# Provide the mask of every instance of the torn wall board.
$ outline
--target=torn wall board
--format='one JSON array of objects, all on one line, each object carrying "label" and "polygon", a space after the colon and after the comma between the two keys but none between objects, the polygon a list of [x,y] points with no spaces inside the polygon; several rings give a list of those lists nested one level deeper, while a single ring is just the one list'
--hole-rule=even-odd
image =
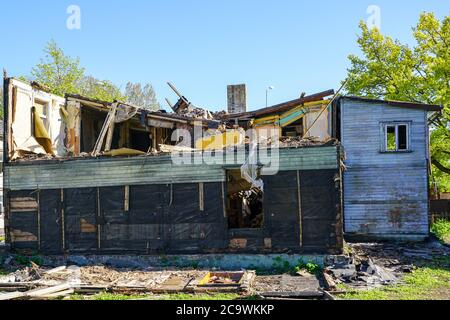
[{"label": "torn wall board", "polygon": [[[322,107],[317,107],[319,108],[312,109],[306,114],[305,119],[305,130],[309,130],[305,138],[312,137],[317,137],[321,141],[326,141],[331,138],[329,125],[330,125],[329,117],[329,113],[327,109],[320,115],[321,110],[322,112]],[[316,120],[319,115],[320,116],[316,122]]]},{"label": "torn wall board", "polygon": [[33,108],[33,116],[34,128],[33,126],[34,131],[33,133],[37,142],[42,146],[47,154],[49,154],[53,155],[56,153],[54,153],[51,139],[47,131],[46,126],[44,122],[36,108]]},{"label": "torn wall board", "polygon": [[[9,156],[14,159],[22,153],[29,153],[42,154],[53,153],[61,156],[65,155],[64,142],[65,136],[62,123],[60,120],[60,110],[65,103],[64,98],[39,90],[24,82],[16,79],[10,79],[8,91],[12,93],[12,99],[8,101],[11,113],[9,117],[9,123],[11,130],[12,141],[9,147]],[[36,127],[34,126],[33,107],[36,109],[35,116],[41,124],[40,128],[45,129],[46,133],[45,141],[48,141],[47,150],[35,139]],[[38,134],[42,134],[42,130]]]},{"label": "torn wall board", "polygon": [[80,103],[75,101],[67,101],[67,111],[66,109],[67,114],[66,123],[67,130],[66,143],[66,147],[69,153],[73,155],[78,155],[80,152],[80,117],[81,113],[80,108]]}]

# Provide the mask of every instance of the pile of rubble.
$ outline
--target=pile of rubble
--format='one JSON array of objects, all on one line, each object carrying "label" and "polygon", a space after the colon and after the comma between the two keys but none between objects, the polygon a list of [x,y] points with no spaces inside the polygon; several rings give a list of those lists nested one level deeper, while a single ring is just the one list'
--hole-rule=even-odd
[{"label": "pile of rubble", "polygon": [[324,276],[328,289],[335,290],[338,284],[345,284],[355,289],[370,289],[386,285],[391,285],[401,282],[404,274],[412,272],[416,266],[424,261],[431,260],[437,257],[448,256],[450,253],[450,248],[437,241],[431,240],[427,242],[417,243],[367,243],[347,244],[348,254],[341,256],[331,256],[327,258]]},{"label": "pile of rubble", "polygon": [[324,271],[324,276],[329,289],[336,289],[337,284],[345,283],[353,287],[360,287],[371,288],[394,284],[398,282],[400,278],[398,275],[373,262],[374,261],[370,258],[363,260],[358,260],[352,257],[337,256],[333,257],[330,257],[327,262],[328,266]]},{"label": "pile of rubble", "polygon": [[177,111],[177,114],[191,118],[198,119],[210,120],[214,120],[216,119],[212,113],[208,110],[190,105],[189,107],[182,109]]},{"label": "pile of rubble", "polygon": [[[189,293],[212,292],[231,292],[244,294],[249,292],[255,277],[255,271],[226,272],[226,277],[221,278],[211,272],[198,270],[178,270],[156,269],[152,267],[140,268],[113,268],[106,265],[91,265],[87,266],[63,265],[53,268],[41,267],[30,261],[30,266],[18,268],[6,276],[0,276],[0,300],[25,299],[41,299],[63,297],[73,294],[91,295],[104,292],[127,294],[156,294],[185,292]],[[14,261],[7,262],[10,268],[16,268]]]},{"label": "pile of rubble", "polygon": [[281,137],[280,140],[279,145],[281,148],[286,147],[291,147],[299,148],[304,147],[321,146],[325,145],[326,146],[331,146],[335,145],[339,142],[338,141],[334,139],[328,139],[330,140],[324,142],[318,137],[304,137],[306,138],[298,137]]}]

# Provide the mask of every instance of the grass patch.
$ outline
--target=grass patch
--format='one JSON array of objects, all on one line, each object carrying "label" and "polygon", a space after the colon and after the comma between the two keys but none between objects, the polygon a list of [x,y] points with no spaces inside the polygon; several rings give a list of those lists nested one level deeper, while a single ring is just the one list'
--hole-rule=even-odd
[{"label": "grass patch", "polygon": [[439,239],[443,242],[449,244],[450,244],[450,221],[444,220],[445,219],[440,219],[433,224],[431,228],[431,232]]},{"label": "grass patch", "polygon": [[91,296],[85,296],[77,294],[70,295],[70,300],[92,300],[99,301],[104,300],[108,301],[123,300],[183,300],[187,301],[192,300],[233,300],[250,299],[253,297],[243,297],[238,294],[229,293],[207,294],[195,294],[179,293],[175,294],[153,295],[127,295],[104,292]]},{"label": "grass patch", "polygon": [[0,242],[4,242],[5,240],[5,236],[0,236]]},{"label": "grass patch", "polygon": [[322,267],[317,264],[310,262],[306,263],[300,260],[299,265],[298,264],[295,268],[295,272],[300,272],[301,270],[305,270],[311,274],[317,274],[321,272],[322,271]]},{"label": "grass patch", "polygon": [[284,260],[280,257],[276,257],[273,259],[272,270],[277,274],[282,274],[287,273],[294,274],[302,270],[306,270],[308,272],[312,274],[316,274],[322,272],[322,267],[316,263],[310,262],[306,262],[300,258],[295,265],[291,265],[289,261]]},{"label": "grass patch", "polygon": [[38,265],[42,265],[43,263],[43,262],[42,258],[36,255],[32,256],[16,255],[14,258],[17,263],[24,266],[31,266],[31,262],[32,262]]},{"label": "grass patch", "polygon": [[241,298],[243,297],[238,294],[228,293],[208,294],[194,294],[179,293],[175,294],[169,294],[158,297],[157,296],[157,300],[236,300],[243,299]]},{"label": "grass patch", "polygon": [[85,296],[77,294],[74,294],[70,296],[70,300],[106,300],[110,301],[117,300],[133,300],[142,299],[146,297],[142,295],[129,295],[115,294],[104,292],[105,293],[101,293],[91,296]]},{"label": "grass patch", "polygon": [[366,291],[357,291],[344,294],[339,298],[354,300],[450,300],[450,257],[441,257],[433,260],[433,262],[421,262],[422,266],[413,271],[405,276],[402,284]]}]

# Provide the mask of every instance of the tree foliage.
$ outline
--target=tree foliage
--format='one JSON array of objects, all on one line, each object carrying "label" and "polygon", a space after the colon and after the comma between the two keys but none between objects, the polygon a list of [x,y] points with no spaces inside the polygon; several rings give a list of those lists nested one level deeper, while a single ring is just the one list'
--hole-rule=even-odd
[{"label": "tree foliage", "polygon": [[107,80],[99,80],[91,76],[85,76],[80,82],[79,87],[79,91],[81,95],[94,99],[99,100],[111,102],[116,100],[119,101],[125,101],[126,97],[121,93],[120,89],[111,82]]},{"label": "tree foliage", "polygon": [[33,80],[49,88],[52,93],[62,96],[67,93],[78,94],[93,99],[111,102],[116,100],[121,101],[126,101],[135,105],[144,107],[150,110],[159,110],[159,107],[154,90],[151,84],[147,84],[143,87],[138,83],[128,83],[124,94],[120,89],[110,81],[106,80],[100,80],[92,76],[85,75],[85,68],[81,67],[79,59],[68,56],[64,52],[54,41],[50,41],[44,50],[45,56],[36,67],[32,68],[32,80]]},{"label": "tree foliage", "polygon": [[432,104],[438,104],[444,107],[442,114],[432,119],[431,146],[431,154],[434,176],[441,191],[450,191],[450,16],[445,17],[441,22],[433,13],[423,13],[417,25],[412,31],[416,42],[413,48],[409,46],[382,34],[377,28],[369,29],[365,23],[360,23],[361,34],[358,40],[358,44],[362,51],[363,56],[349,55],[351,66],[348,70],[348,81],[345,88],[349,94],[385,99],[400,100]]},{"label": "tree foliage", "polygon": [[156,98],[156,95],[153,88],[151,84],[146,84],[143,88],[140,83],[134,83],[128,82],[125,89],[125,94],[127,97],[127,102],[134,105],[139,106],[152,111],[156,111],[160,109],[160,106]]},{"label": "tree foliage", "polygon": [[62,96],[66,93],[78,94],[80,91],[79,85],[83,80],[85,69],[80,66],[80,60],[77,58],[72,58],[64,54],[63,50],[57,46],[57,45],[54,41],[50,41],[44,50],[46,56],[33,68],[31,73],[34,80],[50,89],[52,93]]}]

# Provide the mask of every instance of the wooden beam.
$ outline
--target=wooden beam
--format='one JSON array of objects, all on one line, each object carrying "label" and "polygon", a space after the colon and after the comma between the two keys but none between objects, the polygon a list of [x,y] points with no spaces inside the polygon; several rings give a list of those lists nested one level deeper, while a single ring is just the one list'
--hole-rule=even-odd
[{"label": "wooden beam", "polygon": [[65,222],[64,197],[64,189],[61,189],[60,192],[60,196],[61,214],[61,227],[62,245],[62,249],[64,253],[65,251]]},{"label": "wooden beam", "polygon": [[199,210],[203,212],[205,210],[204,205],[204,183],[199,183]]},{"label": "wooden beam", "polygon": [[301,192],[300,175],[300,171],[297,170],[297,178],[298,198],[298,204],[299,224],[299,241],[300,247],[303,247],[303,219],[301,201]]},{"label": "wooden beam", "polygon": [[37,232],[38,250],[39,252],[41,249],[41,223],[40,204],[40,190],[38,190],[37,193],[37,205],[38,203],[37,210],[37,228],[38,228]]},{"label": "wooden beam", "polygon": [[[97,188],[96,199],[97,197],[97,215],[98,219],[96,220],[100,221],[101,215],[101,209],[100,192],[100,188]],[[101,226],[98,222],[97,224],[97,247],[100,251],[101,247]]]},{"label": "wooden beam", "polygon": [[119,103],[114,103],[111,108],[111,109],[106,118],[102,128],[100,134],[94,147],[93,154],[93,156],[97,156],[100,152],[103,145],[104,140],[108,130],[110,128],[111,122],[114,122],[114,120],[118,104]]},{"label": "wooden beam", "polygon": [[127,186],[125,186],[124,191],[125,195],[124,196],[124,211],[127,212],[129,211],[129,202],[130,198],[129,197],[129,192],[130,188],[127,184]]},{"label": "wooden beam", "polygon": [[227,218],[226,201],[225,188],[225,182],[222,182],[222,200],[223,212],[224,218]]},{"label": "wooden beam", "polygon": [[12,293],[0,294],[0,301],[12,300],[15,299],[20,298],[25,296],[25,293],[23,292],[10,292]]},{"label": "wooden beam", "polygon": [[56,293],[62,291],[68,290],[72,288],[71,284],[67,283],[62,284],[46,288],[35,289],[24,293],[24,296],[29,297],[41,297],[50,294]]},{"label": "wooden beam", "polygon": [[115,125],[115,121],[110,121],[110,124],[108,128],[108,131],[106,139],[105,148],[104,150],[106,151],[110,151],[111,149],[112,142],[113,138]]}]

